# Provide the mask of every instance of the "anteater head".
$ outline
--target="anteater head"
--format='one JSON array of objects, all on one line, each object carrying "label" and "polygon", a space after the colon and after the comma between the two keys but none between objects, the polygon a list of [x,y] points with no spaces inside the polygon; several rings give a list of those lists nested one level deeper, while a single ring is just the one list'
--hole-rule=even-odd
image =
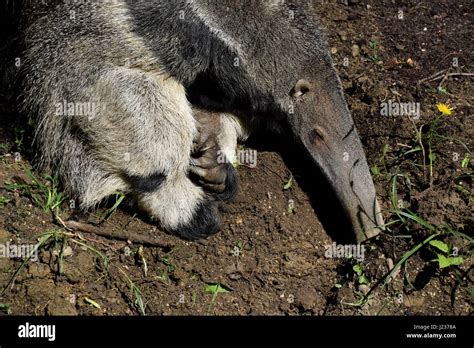
[{"label": "anteater head", "polygon": [[360,242],[376,235],[384,224],[373,181],[371,177],[362,145],[342,92],[339,80],[333,68],[328,66],[324,74],[310,75],[298,80],[289,92],[292,110],[288,115],[289,124],[296,138],[329,182],[353,228],[356,240]]}]

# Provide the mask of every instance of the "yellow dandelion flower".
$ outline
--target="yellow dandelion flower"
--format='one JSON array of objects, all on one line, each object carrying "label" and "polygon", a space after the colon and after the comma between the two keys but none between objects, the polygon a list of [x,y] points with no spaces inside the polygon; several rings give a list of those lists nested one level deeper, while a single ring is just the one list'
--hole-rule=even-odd
[{"label": "yellow dandelion flower", "polygon": [[437,103],[436,105],[438,110],[444,115],[446,116],[450,116],[452,114],[453,108],[446,104],[442,103]]}]

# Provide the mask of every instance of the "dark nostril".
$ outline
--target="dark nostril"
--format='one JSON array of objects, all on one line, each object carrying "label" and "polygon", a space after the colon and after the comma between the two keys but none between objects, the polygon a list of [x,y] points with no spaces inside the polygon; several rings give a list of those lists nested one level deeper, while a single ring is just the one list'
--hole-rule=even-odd
[{"label": "dark nostril", "polygon": [[322,142],[320,141],[325,142],[326,140],[325,133],[320,127],[316,127],[312,129],[309,135],[311,143]]}]

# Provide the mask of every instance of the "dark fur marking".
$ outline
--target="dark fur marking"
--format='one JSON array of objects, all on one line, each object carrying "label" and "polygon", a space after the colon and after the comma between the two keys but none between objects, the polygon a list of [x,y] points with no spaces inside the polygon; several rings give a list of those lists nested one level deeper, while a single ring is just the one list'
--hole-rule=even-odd
[{"label": "dark fur marking", "polygon": [[238,177],[237,173],[235,169],[231,163],[224,164],[227,173],[226,178],[224,191],[215,195],[219,200],[224,202],[228,202],[234,199],[238,190]]},{"label": "dark fur marking", "polygon": [[148,176],[141,176],[131,175],[125,174],[125,180],[137,191],[144,193],[154,192],[159,189],[160,185],[166,178],[165,174],[159,173],[155,173]]},{"label": "dark fur marking", "polygon": [[208,199],[200,204],[195,212],[192,220],[186,224],[180,226],[171,232],[180,236],[185,239],[194,240],[200,239],[216,233],[219,229],[219,218],[216,203],[213,199]]}]

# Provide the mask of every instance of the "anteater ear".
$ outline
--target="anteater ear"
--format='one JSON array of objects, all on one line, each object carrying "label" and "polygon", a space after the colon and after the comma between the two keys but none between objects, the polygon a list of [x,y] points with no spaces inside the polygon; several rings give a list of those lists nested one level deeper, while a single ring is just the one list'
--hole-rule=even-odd
[{"label": "anteater ear", "polygon": [[310,92],[313,88],[312,84],[308,81],[304,79],[300,79],[291,90],[290,93],[290,97],[296,99],[298,99],[305,95],[306,93]]}]

